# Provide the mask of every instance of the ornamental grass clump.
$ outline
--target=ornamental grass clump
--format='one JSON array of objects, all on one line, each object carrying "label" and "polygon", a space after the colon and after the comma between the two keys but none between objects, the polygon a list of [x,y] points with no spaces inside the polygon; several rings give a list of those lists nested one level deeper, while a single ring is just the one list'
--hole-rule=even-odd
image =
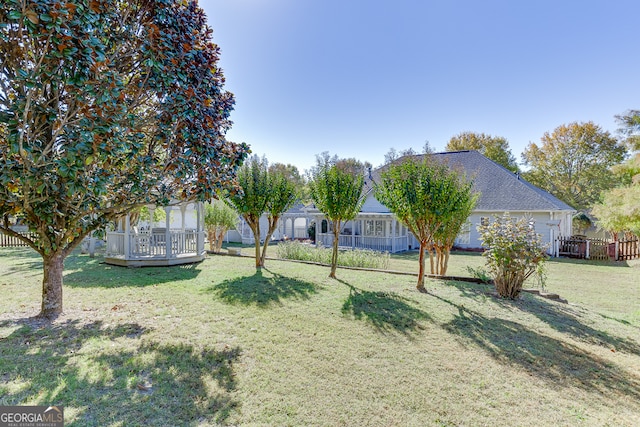
[{"label": "ornamental grass clump", "polygon": [[492,275],[496,289],[499,295],[504,298],[516,299],[520,295],[524,281],[534,274],[542,285],[545,277],[544,264],[547,258],[546,252],[547,246],[541,241],[541,235],[535,232],[534,224],[532,220],[526,217],[516,220],[510,217],[509,213],[505,213],[501,217],[497,217],[491,224],[478,226],[478,230],[481,234],[481,240],[485,251],[483,255],[486,259],[488,271]]},{"label": "ornamental grass clump", "polygon": [[[314,247],[295,241],[288,241],[277,244],[277,254],[279,258],[321,263],[322,264],[331,264],[333,252],[331,248]],[[364,249],[351,249],[342,251],[338,260],[338,265],[352,267],[383,269],[388,269],[389,266],[390,256],[388,252],[380,252]]]}]

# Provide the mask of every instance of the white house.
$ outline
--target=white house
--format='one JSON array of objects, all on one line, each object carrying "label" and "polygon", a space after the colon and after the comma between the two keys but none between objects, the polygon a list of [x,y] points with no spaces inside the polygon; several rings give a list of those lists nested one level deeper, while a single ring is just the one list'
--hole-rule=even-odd
[{"label": "white house", "polygon": [[[558,236],[570,236],[572,232],[572,216],[575,210],[549,193],[529,183],[521,177],[492,161],[475,150],[430,154],[435,158],[464,173],[468,179],[472,179],[474,190],[480,194],[476,206],[455,242],[456,247],[468,249],[482,248],[476,226],[508,211],[512,217],[529,216],[534,222],[536,231],[542,235],[544,241],[550,245],[550,250]],[[347,223],[341,231],[339,243],[340,247],[365,248],[395,253],[419,247],[419,243],[403,225],[399,223],[387,207],[378,202],[373,195],[373,187],[379,179],[381,168],[369,174],[366,181],[366,199],[361,211],[355,220]],[[307,211],[316,219],[316,242],[328,246],[332,244],[333,236],[329,228],[330,224],[318,210],[312,208]]]}]

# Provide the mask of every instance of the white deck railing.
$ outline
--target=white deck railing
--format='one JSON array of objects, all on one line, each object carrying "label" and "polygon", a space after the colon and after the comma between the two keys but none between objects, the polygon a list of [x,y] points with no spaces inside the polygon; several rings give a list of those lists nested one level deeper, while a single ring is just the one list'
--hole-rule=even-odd
[{"label": "white deck railing", "polygon": [[198,250],[198,235],[203,234],[199,237],[204,241],[204,232],[175,230],[169,230],[170,245],[167,245],[167,232],[140,232],[133,234],[129,234],[128,245],[128,249],[126,243],[126,234],[123,232],[107,232],[107,240],[106,255],[115,257],[124,256],[130,259],[140,259],[152,257],[166,258],[184,255],[197,254]]},{"label": "white deck railing", "polygon": [[[355,235],[339,235],[338,245],[342,248],[367,249],[384,252],[396,252],[403,251],[408,249],[408,236],[386,237],[380,237]],[[321,233],[318,237],[318,244],[322,244],[324,246],[331,246],[333,243],[333,234],[329,233]]]}]

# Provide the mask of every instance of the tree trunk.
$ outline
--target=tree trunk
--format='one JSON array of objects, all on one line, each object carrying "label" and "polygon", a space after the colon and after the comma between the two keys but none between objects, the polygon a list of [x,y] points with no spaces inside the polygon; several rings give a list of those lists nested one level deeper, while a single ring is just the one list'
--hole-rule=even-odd
[{"label": "tree trunk", "polygon": [[43,256],[43,268],[44,272],[42,294],[42,302],[41,311],[38,317],[53,319],[63,312],[63,292],[62,288],[63,282],[64,255],[57,252],[51,255]]},{"label": "tree trunk", "polygon": [[450,255],[450,249],[446,249],[445,251],[444,258],[443,266],[441,274],[445,276],[448,268],[448,263]]},{"label": "tree trunk", "polygon": [[417,285],[417,289],[421,291],[425,291],[424,283],[425,267],[425,253],[427,242],[421,240],[419,251],[419,272]]},{"label": "tree trunk", "polygon": [[333,249],[331,267],[331,271],[329,277],[335,279],[336,277],[337,262],[338,258],[339,234],[339,230],[340,232],[339,225],[340,225],[339,221],[333,221],[333,232],[334,236],[333,243]]},{"label": "tree trunk", "polygon": [[215,233],[213,228],[208,228],[207,231],[210,249],[210,251],[214,252],[215,250],[214,241],[215,243]]},{"label": "tree trunk", "polygon": [[216,241],[214,250],[216,253],[220,253],[225,234],[227,230],[220,228],[220,229],[216,236]]},{"label": "tree trunk", "polygon": [[264,266],[265,262],[266,254],[269,242],[273,234],[273,233],[277,227],[277,223],[279,219],[279,217],[275,217],[273,218],[269,218],[269,228],[267,234],[266,234],[261,256],[261,265]]},{"label": "tree trunk", "polygon": [[254,235],[255,259],[255,264],[256,268],[260,268],[264,266],[262,262],[261,256],[260,233],[259,223],[255,224],[249,224],[252,231]]}]

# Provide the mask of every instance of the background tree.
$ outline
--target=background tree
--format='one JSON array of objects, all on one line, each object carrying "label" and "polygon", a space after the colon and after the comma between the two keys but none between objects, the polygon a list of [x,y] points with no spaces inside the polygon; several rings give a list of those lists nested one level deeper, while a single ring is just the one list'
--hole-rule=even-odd
[{"label": "background tree", "polygon": [[612,189],[603,193],[602,202],[598,203],[593,206],[592,213],[597,219],[596,223],[598,227],[608,231],[616,241],[619,233],[631,234],[640,237],[640,184],[636,184],[628,186]]},{"label": "background tree", "polygon": [[501,297],[515,299],[520,295],[524,281],[535,274],[542,283],[544,279],[544,264],[547,260],[546,247],[542,242],[541,235],[536,232],[529,219],[524,217],[516,221],[510,217],[509,213],[506,213],[489,224],[479,226],[478,230],[481,234],[481,238],[488,269],[493,278],[496,290]]},{"label": "background tree", "polygon": [[311,197],[318,209],[331,221],[333,234],[333,251],[331,263],[331,269],[329,277],[336,278],[339,238],[340,231],[344,223],[354,219],[360,210],[364,201],[363,195],[364,181],[366,166],[354,159],[347,159],[339,160],[334,157],[333,159],[324,154],[317,156],[317,165],[312,169],[309,184]]},{"label": "background tree", "polygon": [[204,221],[207,232],[211,252],[220,253],[225,234],[230,230],[237,228],[238,220],[238,213],[223,201],[219,200],[212,203],[205,204]]},{"label": "background tree", "polygon": [[62,311],[63,260],[91,231],[144,204],[167,204],[174,198],[208,200],[217,189],[231,186],[237,169],[246,155],[249,147],[226,142],[225,135],[231,124],[228,117],[234,103],[233,95],[223,89],[224,77],[218,65],[219,49],[211,40],[212,31],[206,24],[206,17],[196,2],[168,1],[159,2],[103,0],[90,2],[5,0],[0,3],[0,122],[4,124],[0,129],[0,217],[19,213],[38,238],[29,239],[2,225],[1,230],[24,241],[42,256],[44,271],[41,316],[54,317]]},{"label": "background tree", "polygon": [[[431,263],[431,273],[442,274],[446,271],[448,259],[445,254],[450,241],[459,233],[461,226],[467,218],[475,203],[475,197],[471,192],[472,183],[466,180],[463,174],[427,156],[420,157],[410,157],[387,166],[381,173],[380,181],[375,188],[375,197],[382,203],[407,227],[420,243],[419,258],[419,272],[417,286],[418,290],[424,290],[425,252],[429,252]],[[436,240],[443,255],[438,262],[434,262],[432,251]]]},{"label": "background tree", "polygon": [[450,138],[445,150],[448,151],[477,150],[486,157],[514,172],[518,172],[519,168],[516,159],[512,153],[506,138],[497,136],[492,136],[484,133],[468,132],[463,132]]},{"label": "background tree", "polygon": [[614,187],[617,183],[611,167],[623,161],[627,153],[625,146],[607,132],[592,122],[576,123],[558,126],[551,134],[545,133],[541,140],[541,146],[531,142],[522,155],[525,164],[532,168],[523,175],[532,183],[550,192],[557,197],[578,210],[586,210],[598,201],[601,192]]},{"label": "background tree", "polygon": [[[238,184],[242,191],[237,193],[229,198],[230,202],[247,223],[252,231],[254,238],[256,268],[264,267],[267,249],[273,233],[277,227],[281,215],[292,206],[297,197],[296,184],[292,178],[295,174],[288,168],[278,164],[269,167],[268,160],[254,156],[238,170]],[[268,227],[261,250],[261,241],[260,219],[264,213],[267,217]]]},{"label": "background tree", "polygon": [[625,141],[631,151],[640,151],[640,110],[629,110],[623,114],[614,116],[619,126],[618,131],[625,137]]}]

